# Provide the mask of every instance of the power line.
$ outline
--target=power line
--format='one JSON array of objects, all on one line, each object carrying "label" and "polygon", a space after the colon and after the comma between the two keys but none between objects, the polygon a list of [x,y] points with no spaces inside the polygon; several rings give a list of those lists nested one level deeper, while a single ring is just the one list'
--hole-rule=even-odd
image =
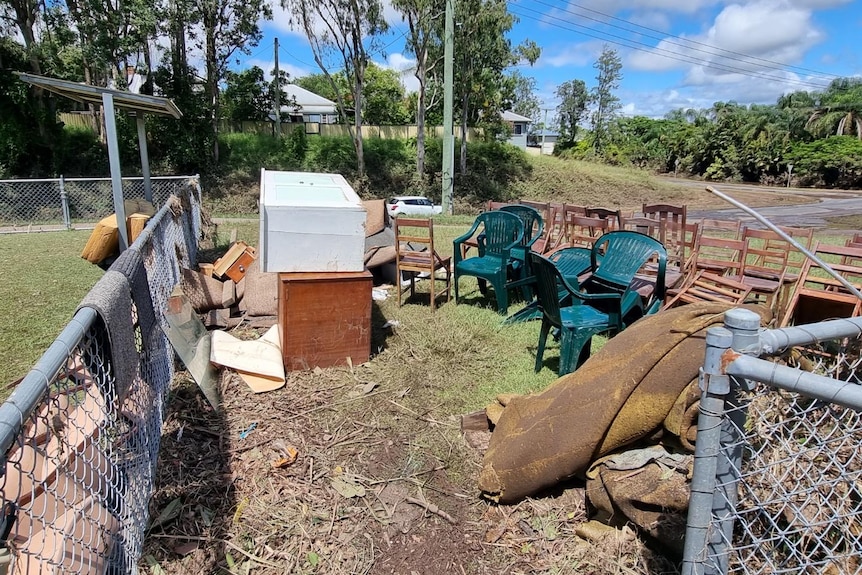
[{"label": "power line", "polygon": [[[510,10],[513,14],[539,22],[543,22],[570,32],[575,32],[593,38],[628,48],[652,54],[659,53],[664,57],[673,60],[697,65],[716,70],[743,75],[759,79],[769,79],[785,83],[790,83],[822,90],[828,86],[800,80],[770,75],[764,73],[723,64],[701,60],[695,57],[652,46],[648,44],[614,34],[598,31],[590,27],[578,24],[565,19],[547,15],[538,10],[527,7],[517,6],[521,10],[526,10],[541,15],[538,17],[512,10],[513,0],[509,0]],[[578,30],[563,25],[548,21],[549,19],[557,20],[573,27],[584,29]]]},{"label": "power line", "polygon": [[[635,30],[614,24],[601,19],[595,18],[540,0],[532,0],[536,3],[605,25],[629,32],[634,32],[659,41],[664,41],[670,44],[711,55],[747,63],[754,61],[762,62],[769,65],[768,68],[779,69],[792,69],[827,77],[836,78],[840,76],[808,68],[784,63],[728,49],[722,48],[702,42],[677,36],[671,36],[659,30],[638,24],[616,16],[574,3],[568,4],[582,10],[594,13],[611,20],[618,21],[635,28]],[[709,50],[697,48],[674,41],[675,40],[701,46]],[[657,36],[640,32],[636,29],[641,29],[661,35]],[[727,56],[720,53],[729,54],[733,56]]]}]

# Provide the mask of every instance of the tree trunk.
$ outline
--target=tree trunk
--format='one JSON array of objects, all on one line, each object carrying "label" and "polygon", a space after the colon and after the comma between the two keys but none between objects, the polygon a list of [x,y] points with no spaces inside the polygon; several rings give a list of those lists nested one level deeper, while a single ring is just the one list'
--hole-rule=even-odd
[{"label": "tree trunk", "polygon": [[218,73],[216,57],[216,45],[214,28],[215,24],[209,25],[205,20],[204,24],[206,31],[206,64],[207,74],[206,83],[207,97],[210,108],[209,112],[211,121],[212,153],[212,158],[215,165],[218,165],[219,159],[218,130]]},{"label": "tree trunk", "polygon": [[354,79],[354,120],[355,130],[353,134],[353,138],[357,161],[357,169],[358,175],[361,179],[365,175],[364,152],[362,132],[362,72],[357,70]]},{"label": "tree trunk", "polygon": [[419,61],[417,65],[416,77],[419,82],[419,88],[417,100],[416,122],[417,128],[417,175],[420,181],[424,181],[425,159],[425,98],[426,94],[424,62]]},{"label": "tree trunk", "polygon": [[461,134],[460,157],[460,173],[462,176],[467,174],[467,123],[468,101],[467,95],[465,94],[462,100],[462,115],[460,128]]}]

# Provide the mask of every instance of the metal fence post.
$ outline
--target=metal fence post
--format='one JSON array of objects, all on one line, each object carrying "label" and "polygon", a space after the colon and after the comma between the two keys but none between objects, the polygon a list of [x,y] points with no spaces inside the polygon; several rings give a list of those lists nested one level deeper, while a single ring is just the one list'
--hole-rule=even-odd
[{"label": "metal fence post", "polygon": [[[739,389],[751,390],[750,385],[746,380],[729,377],[730,386],[725,403],[725,416],[722,421],[720,439],[720,454],[717,459],[712,515],[715,526],[710,532],[708,552],[714,559],[717,572],[723,574],[729,573],[729,559],[728,548],[732,541],[734,522],[738,500],[739,470],[742,464],[743,431],[747,416],[744,406],[740,405],[738,394]],[[733,335],[731,347],[734,351],[743,352],[747,349],[758,349],[760,321],[759,315],[749,310],[739,308],[727,311],[724,320],[725,326]]]},{"label": "metal fence post", "polygon": [[682,575],[705,575],[705,562],[707,555],[707,544],[712,510],[716,468],[720,443],[721,426],[725,397],[729,392],[729,378],[721,373],[721,356],[732,344],[733,334],[725,327],[712,327],[707,330],[704,364],[699,376],[699,384],[701,391],[700,411],[698,419],[691,490],[683,556]]},{"label": "metal fence post", "polygon": [[60,194],[62,213],[63,221],[66,228],[68,231],[72,228],[70,215],[70,211],[68,199],[68,196],[65,189],[65,179],[62,174],[59,179]]}]

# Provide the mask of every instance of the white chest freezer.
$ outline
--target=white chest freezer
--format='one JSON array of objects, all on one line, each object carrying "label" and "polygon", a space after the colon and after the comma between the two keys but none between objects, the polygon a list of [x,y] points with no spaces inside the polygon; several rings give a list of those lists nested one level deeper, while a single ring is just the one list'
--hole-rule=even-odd
[{"label": "white chest freezer", "polygon": [[358,272],[364,270],[364,257],[366,213],[360,198],[340,174],[270,171],[262,169],[260,189],[260,261],[263,272]]}]

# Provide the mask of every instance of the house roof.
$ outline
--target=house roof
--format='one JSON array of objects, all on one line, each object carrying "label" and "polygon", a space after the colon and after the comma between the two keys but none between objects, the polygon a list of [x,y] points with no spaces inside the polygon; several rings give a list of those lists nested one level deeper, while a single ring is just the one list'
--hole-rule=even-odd
[{"label": "house roof", "polygon": [[337,108],[336,103],[328,99],[303,88],[295,84],[288,84],[283,87],[283,92],[290,98],[295,99],[297,106],[287,105],[282,107],[284,111],[300,111],[304,113],[337,113]]},{"label": "house roof", "polygon": [[526,117],[513,112],[508,110],[501,112],[501,116],[504,121],[515,122],[525,122],[530,123],[533,121],[532,118]]}]

